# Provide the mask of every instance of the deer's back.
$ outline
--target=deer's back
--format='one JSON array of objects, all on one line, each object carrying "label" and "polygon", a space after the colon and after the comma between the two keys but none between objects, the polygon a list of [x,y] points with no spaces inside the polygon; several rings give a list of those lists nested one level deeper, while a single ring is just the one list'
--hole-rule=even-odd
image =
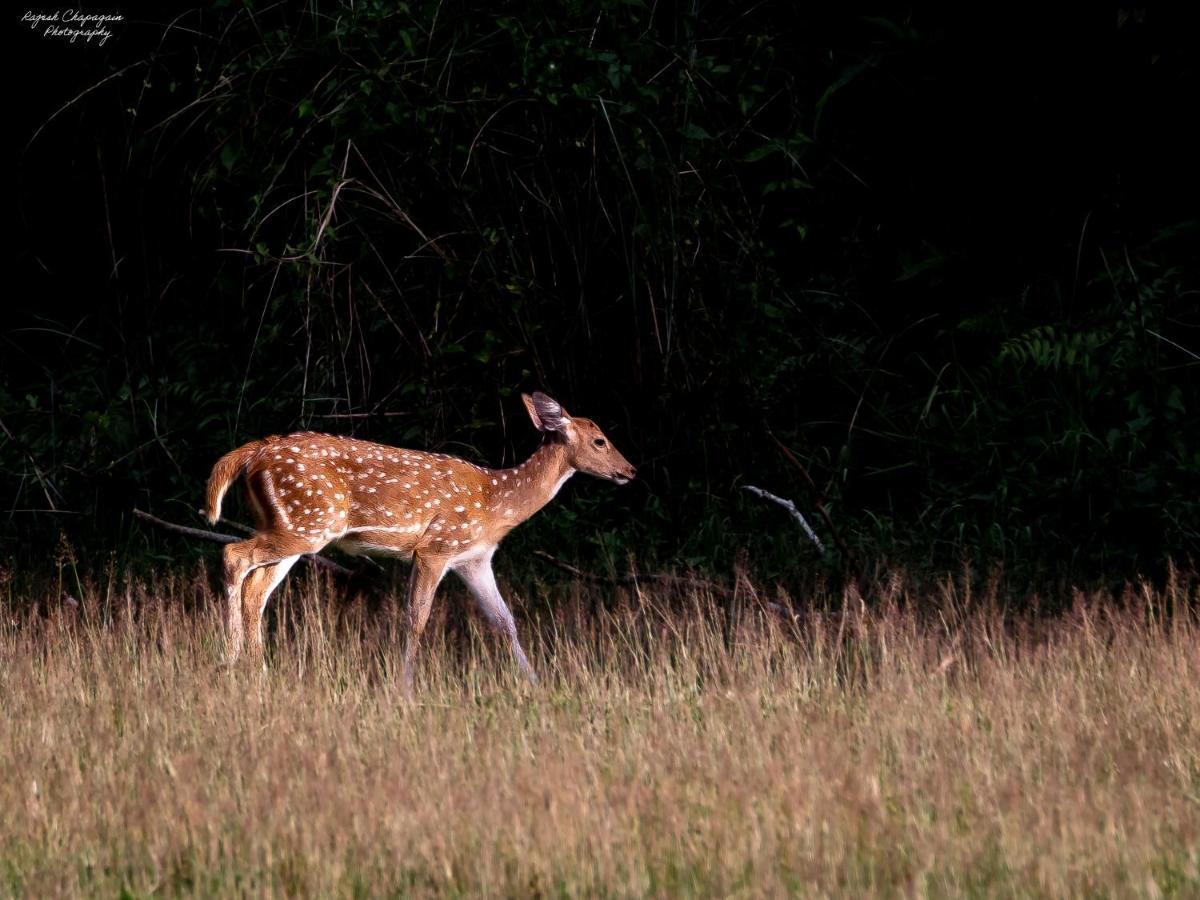
[{"label": "deer's back", "polygon": [[409,554],[419,549],[454,556],[473,551],[485,536],[484,512],[487,502],[488,470],[448,455],[397,448],[351,438],[310,432],[268,437],[247,468],[246,477],[255,506],[261,506],[266,526],[308,536],[323,543],[333,540],[352,552]]}]

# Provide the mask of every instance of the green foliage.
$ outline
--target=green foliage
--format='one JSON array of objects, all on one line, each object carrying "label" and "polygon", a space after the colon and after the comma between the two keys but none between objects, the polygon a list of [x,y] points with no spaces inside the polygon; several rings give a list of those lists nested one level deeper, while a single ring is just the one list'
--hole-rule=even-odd
[{"label": "green foliage", "polygon": [[[0,417],[15,435],[2,449],[16,508],[54,506],[103,523],[135,503],[177,513],[196,508],[208,467],[223,450],[254,435],[297,428],[349,431],[391,443],[438,448],[497,465],[533,447],[514,392],[542,387],[600,422],[646,477],[626,492],[573,486],[513,543],[622,568],[631,554],[646,563],[726,568],[741,547],[765,570],[785,575],[816,560],[786,517],[738,489],[749,482],[792,496],[821,529],[795,473],[767,438],[768,430],[798,450],[855,553],[939,564],[966,552],[1011,565],[1064,564],[1093,571],[1148,565],[1196,550],[1200,491],[1192,272],[1183,266],[1196,224],[1099,230],[1084,243],[1075,220],[1041,239],[1064,264],[1012,260],[990,245],[1000,231],[956,234],[957,193],[970,192],[981,223],[1001,204],[985,187],[908,171],[945,137],[919,108],[957,77],[938,23],[830,17],[780,26],[775,8],[678,10],[612,0],[513,11],[446,3],[223,4],[200,18],[213,43],[169,33],[146,81],[125,167],[106,163],[117,190],[155,199],[115,229],[111,288],[78,326],[59,306],[29,311],[29,324],[63,333],[0,379]],[[933,199],[918,177],[945,179]]]}]

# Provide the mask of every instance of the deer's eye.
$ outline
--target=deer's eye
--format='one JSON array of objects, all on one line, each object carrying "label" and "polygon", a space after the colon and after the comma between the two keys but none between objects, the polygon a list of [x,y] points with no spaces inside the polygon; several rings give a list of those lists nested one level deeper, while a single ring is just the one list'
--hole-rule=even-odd
[{"label": "deer's eye", "polygon": [[606,446],[606,439],[597,437],[593,440],[593,444],[597,447],[602,447]]}]

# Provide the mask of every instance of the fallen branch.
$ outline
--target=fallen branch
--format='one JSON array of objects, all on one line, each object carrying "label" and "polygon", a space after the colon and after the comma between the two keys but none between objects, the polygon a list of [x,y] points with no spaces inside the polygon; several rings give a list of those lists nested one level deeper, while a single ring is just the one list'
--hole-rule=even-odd
[{"label": "fallen branch", "polygon": [[222,544],[227,544],[236,542],[241,539],[235,536],[171,523],[136,508],[132,511],[135,516],[162,528],[189,536]]},{"label": "fallen branch", "polygon": [[839,530],[833,521],[823,501],[821,493],[805,467],[790,449],[784,444],[768,429],[767,434],[793,466],[801,473],[804,482],[809,491],[814,507],[822,518],[834,542],[851,572],[857,577],[858,571],[848,547]]},{"label": "fallen branch", "polygon": [[728,594],[729,590],[713,582],[689,576],[684,576],[668,573],[629,574],[609,576],[587,572],[571,564],[557,558],[542,550],[534,550],[532,554],[551,565],[580,579],[598,583],[635,584],[648,581],[654,581],[679,584],[709,590],[723,594]]},{"label": "fallen branch", "polygon": [[[242,539],[236,536],[172,523],[135,508],[132,513],[137,517],[161,528],[191,537],[221,544],[230,544]],[[305,562],[346,577],[352,577],[356,575],[354,571],[326,557],[315,554],[304,554],[300,558]],[[230,526],[249,533],[254,530],[238,523],[228,522]]]},{"label": "fallen branch", "polygon": [[826,549],[818,536],[798,509],[793,501],[778,496],[754,485],[744,485],[742,488],[760,497],[776,503],[786,509],[790,514],[800,525],[810,540],[816,547],[822,556],[826,556]]}]

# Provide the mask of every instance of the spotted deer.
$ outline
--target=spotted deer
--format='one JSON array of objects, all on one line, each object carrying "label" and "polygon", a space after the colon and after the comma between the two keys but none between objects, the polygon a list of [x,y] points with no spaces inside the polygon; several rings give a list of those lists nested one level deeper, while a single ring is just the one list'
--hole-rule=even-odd
[{"label": "spotted deer", "polygon": [[514,619],[498,588],[491,561],[505,535],[547,504],[576,470],[625,485],[636,471],[591,420],[570,416],[561,405],[543,393],[521,396],[535,427],[545,434],[541,447],[515,468],[489,469],[450,455],[397,448],[347,437],[310,432],[269,437],[243,445],[222,457],[214,466],[207,485],[206,515],[211,524],[219,521],[223,497],[234,480],[243,477],[257,529],[251,538],[225,546],[224,575],[227,605],[227,663],[237,661],[247,640],[255,657],[262,657],[262,615],[269,597],[299,557],[332,544],[352,554],[387,555],[411,559],[403,682],[406,692],[412,691],[413,663],[437,587],[447,571],[453,571],[464,581],[487,622],[505,636],[522,674],[533,683],[537,679],[519,642]]}]

